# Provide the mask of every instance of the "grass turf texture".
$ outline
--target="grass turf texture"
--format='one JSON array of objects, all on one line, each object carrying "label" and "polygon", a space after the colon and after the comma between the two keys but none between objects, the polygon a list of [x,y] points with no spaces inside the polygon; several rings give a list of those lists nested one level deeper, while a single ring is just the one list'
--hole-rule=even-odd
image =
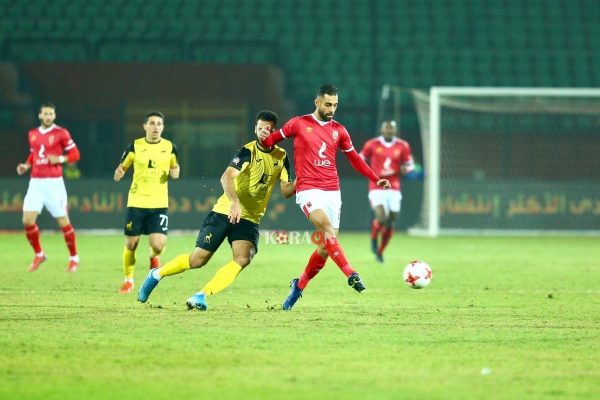
[{"label": "grass turf texture", "polygon": [[[449,237],[434,239],[394,236],[383,266],[373,262],[367,234],[342,234],[339,239],[368,289],[360,295],[348,287],[345,278],[331,260],[290,312],[280,311],[281,303],[287,295],[289,281],[301,272],[313,247],[306,245],[265,245],[263,241],[257,258],[227,290],[209,298],[208,312],[186,311],[185,299],[200,288],[231,255],[225,245],[204,268],[163,279],[145,306],[136,301],[137,291],[148,269],[146,238],[138,250],[135,293],[120,296],[122,236],[78,235],[82,266],[76,274],[66,274],[67,252],[61,235],[42,234],[42,242],[49,258],[35,274],[26,271],[33,255],[23,235],[0,235],[0,399],[143,399],[147,398],[278,399],[520,398],[592,398],[600,392],[599,350],[600,336],[600,248],[597,237]],[[434,270],[432,285],[422,290],[413,290],[402,284],[402,267],[413,259],[424,259]],[[163,262],[194,247],[195,236],[170,236]]]}]

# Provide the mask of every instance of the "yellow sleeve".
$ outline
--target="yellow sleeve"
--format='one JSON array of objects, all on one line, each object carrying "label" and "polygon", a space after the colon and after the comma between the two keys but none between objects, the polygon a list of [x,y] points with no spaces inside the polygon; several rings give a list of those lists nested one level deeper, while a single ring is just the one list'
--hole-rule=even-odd
[{"label": "yellow sleeve", "polygon": [[170,163],[170,168],[173,168],[177,166],[178,164],[178,153],[175,144],[172,144],[172,149]]},{"label": "yellow sleeve", "polygon": [[251,161],[251,154],[250,150],[243,146],[236,154],[228,165],[242,172],[244,171]]},{"label": "yellow sleeve", "polygon": [[122,157],[121,158],[121,163],[125,169],[128,169],[132,164],[135,158],[135,152],[134,143],[130,143],[123,153]]}]

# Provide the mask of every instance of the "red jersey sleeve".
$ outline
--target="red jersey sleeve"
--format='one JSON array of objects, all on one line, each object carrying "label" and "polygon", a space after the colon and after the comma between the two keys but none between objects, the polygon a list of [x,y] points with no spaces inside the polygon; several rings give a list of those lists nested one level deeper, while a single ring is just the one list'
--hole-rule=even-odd
[{"label": "red jersey sleeve", "polygon": [[64,150],[67,154],[67,161],[70,163],[77,162],[80,158],[80,153],[71,137],[69,131],[63,128],[63,134],[61,138],[61,145]]},{"label": "red jersey sleeve", "polygon": [[281,129],[275,131],[269,136],[260,142],[265,146],[270,147],[280,142],[285,139],[295,136],[297,132],[297,125],[298,117],[290,119]]},{"label": "red jersey sleeve", "polygon": [[340,150],[345,153],[350,152],[355,149],[353,145],[349,134],[345,127],[342,126],[340,130],[339,145]]},{"label": "red jersey sleeve", "polygon": [[297,133],[298,129],[297,124],[298,126],[299,117],[295,117],[286,122],[280,130],[281,135],[282,134],[283,138],[289,138],[294,137]]},{"label": "red jersey sleeve", "polygon": [[406,141],[404,144],[405,151],[402,152],[401,157],[401,164],[412,162],[412,152],[410,146]]}]

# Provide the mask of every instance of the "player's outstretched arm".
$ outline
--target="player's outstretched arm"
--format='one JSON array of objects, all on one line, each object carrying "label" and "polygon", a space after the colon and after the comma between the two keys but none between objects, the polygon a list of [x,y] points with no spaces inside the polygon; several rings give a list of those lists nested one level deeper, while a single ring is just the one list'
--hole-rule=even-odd
[{"label": "player's outstretched arm", "polygon": [[263,139],[263,138],[259,137],[260,143],[265,147],[269,148],[285,139],[281,131],[281,129],[279,129]]},{"label": "player's outstretched arm", "polygon": [[241,215],[241,207],[240,202],[235,189],[235,181],[236,177],[240,174],[240,171],[235,168],[231,167],[227,167],[227,168],[221,177],[221,184],[223,188],[226,195],[231,202],[231,204],[228,217],[229,217],[229,222],[233,224],[239,222]]},{"label": "player's outstretched arm", "polygon": [[125,174],[126,170],[123,165],[123,164],[120,163],[117,167],[114,173],[114,177],[113,177],[116,182],[119,182]]},{"label": "player's outstretched arm", "polygon": [[355,170],[360,173],[367,178],[383,188],[386,189],[390,187],[389,181],[386,179],[380,179],[366,163],[358,154],[354,149],[343,153],[348,157],[350,163]]}]

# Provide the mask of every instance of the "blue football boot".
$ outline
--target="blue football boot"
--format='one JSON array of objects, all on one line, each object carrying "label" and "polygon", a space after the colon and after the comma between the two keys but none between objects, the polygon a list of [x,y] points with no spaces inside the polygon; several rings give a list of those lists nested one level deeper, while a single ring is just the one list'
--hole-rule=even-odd
[{"label": "blue football boot", "polygon": [[206,302],[206,295],[203,293],[197,293],[187,299],[186,304],[188,308],[188,310],[197,309],[201,311],[206,311],[208,307],[208,306]]},{"label": "blue football boot", "polygon": [[293,279],[290,284],[291,289],[290,293],[284,302],[282,307],[284,311],[288,311],[292,309],[294,305],[301,296],[302,298],[302,292],[303,290],[298,287],[298,285],[299,279]]},{"label": "blue football boot", "polygon": [[154,278],[153,273],[155,269],[151,269],[148,273],[144,281],[139,290],[138,295],[138,299],[141,303],[145,303],[148,299],[151,293],[156,286],[159,282],[159,279]]}]

